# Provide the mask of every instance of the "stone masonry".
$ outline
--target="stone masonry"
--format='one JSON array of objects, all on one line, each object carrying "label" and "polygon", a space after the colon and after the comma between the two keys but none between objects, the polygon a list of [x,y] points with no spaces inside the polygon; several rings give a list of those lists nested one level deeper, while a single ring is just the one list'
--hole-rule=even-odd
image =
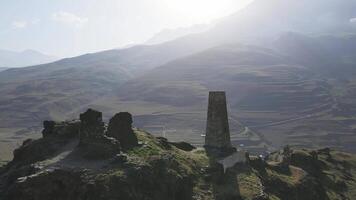
[{"label": "stone masonry", "polygon": [[230,134],[229,127],[227,110],[226,97],[225,92],[221,91],[216,91],[212,92],[209,92],[209,98],[207,118],[206,133],[205,142],[205,146],[208,147],[220,149],[231,149],[232,147],[230,139]]}]

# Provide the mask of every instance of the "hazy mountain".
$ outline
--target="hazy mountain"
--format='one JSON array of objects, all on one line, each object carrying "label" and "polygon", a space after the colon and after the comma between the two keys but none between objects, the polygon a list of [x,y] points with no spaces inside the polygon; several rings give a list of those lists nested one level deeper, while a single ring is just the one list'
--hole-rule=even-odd
[{"label": "hazy mountain", "polygon": [[[78,113],[90,103],[106,95],[110,95],[112,91],[126,81],[141,74],[153,68],[164,64],[170,61],[199,51],[207,47],[209,43],[193,43],[194,37],[182,38],[179,41],[169,42],[159,45],[149,46],[135,46],[127,49],[113,50],[64,59],[57,62],[35,66],[22,68],[15,68],[0,72],[0,109],[3,111],[0,113],[1,125],[5,128],[0,128],[0,133],[2,138],[6,138],[5,143],[9,141],[16,143],[16,139],[8,139],[14,137],[14,132],[21,138],[26,137],[23,133],[38,133],[41,124],[37,122],[46,119],[61,119],[70,118]],[[118,108],[111,107],[111,111],[118,111]]]},{"label": "hazy mountain", "polygon": [[[355,17],[356,1],[346,0],[316,0],[310,1],[256,0],[246,8],[231,16],[224,18],[208,31],[189,35],[170,41],[155,45],[141,45],[123,49],[106,51],[62,60],[48,64],[24,68],[7,70],[0,73],[0,117],[3,127],[0,131],[8,141],[15,141],[24,137],[23,133],[32,129],[21,130],[47,118],[60,119],[69,118],[77,114],[88,105],[93,105],[110,114],[117,111],[130,110],[137,118],[137,126],[160,125],[170,129],[169,137],[176,139],[190,139],[196,144],[201,144],[204,129],[206,97],[208,90],[226,90],[230,96],[233,116],[232,132],[237,133],[244,129],[240,121],[250,126],[254,126],[294,119],[303,118],[296,123],[269,128],[259,128],[242,141],[259,151],[266,150],[266,146],[279,145],[289,141],[302,144],[305,140],[299,131],[306,132],[307,144],[320,146],[324,144],[354,150],[350,145],[353,119],[344,116],[348,109],[352,111],[354,99],[354,52],[355,48],[354,25],[350,19]],[[343,140],[327,140],[342,132],[349,135]],[[346,117],[345,125],[337,121],[338,117]],[[307,123],[304,118],[309,115],[315,118]],[[234,135],[236,144],[241,143],[241,139]],[[15,130],[17,136],[12,135]]]},{"label": "hazy mountain", "polygon": [[9,68],[1,67],[0,68],[0,72],[5,70]]},{"label": "hazy mountain", "polygon": [[271,37],[276,37],[282,32],[290,31],[309,34],[327,34],[325,33],[339,34],[345,32],[356,32],[355,25],[350,20],[356,16],[356,0],[292,0],[288,1],[282,0],[255,0],[244,9],[231,16],[225,18],[218,23],[215,28],[210,31],[211,37],[222,42],[226,42],[246,40],[250,42],[255,42],[256,38],[260,40],[264,40]]},{"label": "hazy mountain", "polygon": [[174,40],[187,35],[205,32],[207,31],[215,25],[212,24],[197,24],[199,25],[194,25],[189,27],[185,27],[174,29],[167,29],[163,30],[155,35],[147,41],[146,40],[145,44],[150,45],[157,44],[165,42]]},{"label": "hazy mountain", "polygon": [[[355,53],[347,44],[341,49],[343,43],[356,43],[356,37],[310,37],[293,33],[288,33],[275,40],[270,48],[264,48],[256,46],[236,45],[225,45],[217,47],[186,57],[170,62],[124,84],[117,91],[117,102],[127,105],[127,109],[138,115],[138,125],[144,127],[150,124],[164,124],[177,132],[168,135],[173,139],[183,138],[187,140],[202,144],[203,140],[198,138],[204,132],[206,101],[208,92],[214,90],[223,90],[227,92],[229,101],[232,132],[234,140],[238,146],[242,141],[236,135],[240,130],[238,121],[258,132],[262,133],[258,141],[254,135],[254,150],[267,144],[277,146],[287,143],[310,146],[330,146],[355,151],[349,141],[355,141],[352,124],[356,122],[352,118],[348,118],[349,113],[347,109],[354,107],[353,100],[356,96],[349,90],[341,93],[340,88],[353,88],[354,80],[356,76],[355,61],[346,58]],[[150,116],[147,112],[147,107],[155,108]],[[344,141],[329,140],[343,136]],[[345,117],[348,121],[340,121],[339,117]],[[105,100],[96,104],[105,105]]]},{"label": "hazy mountain", "polygon": [[0,48],[0,66],[5,67],[22,67],[41,64],[46,63],[52,62],[56,60],[57,60],[57,58],[53,56],[46,55],[34,50],[27,50],[20,52],[11,51],[5,50],[1,50]]}]

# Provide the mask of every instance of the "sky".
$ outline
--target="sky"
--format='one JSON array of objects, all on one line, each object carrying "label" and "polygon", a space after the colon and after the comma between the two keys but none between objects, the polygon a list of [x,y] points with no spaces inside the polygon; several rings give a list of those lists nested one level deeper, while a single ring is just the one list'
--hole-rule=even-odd
[{"label": "sky", "polygon": [[122,47],[127,45],[143,43],[157,33],[165,29],[172,29],[182,27],[188,27],[197,24],[206,24],[218,19],[232,14],[247,5],[252,0],[0,0],[0,49],[16,51],[22,51],[28,49],[33,49],[51,55],[59,57],[66,57],[104,50]]}]

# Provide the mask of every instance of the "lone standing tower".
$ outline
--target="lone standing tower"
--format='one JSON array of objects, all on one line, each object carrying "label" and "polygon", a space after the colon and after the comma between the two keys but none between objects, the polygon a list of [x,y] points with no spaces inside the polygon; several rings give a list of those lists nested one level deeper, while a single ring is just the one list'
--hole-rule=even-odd
[{"label": "lone standing tower", "polygon": [[205,147],[218,149],[225,150],[232,149],[232,144],[231,146],[229,127],[227,111],[226,96],[224,91],[214,91],[209,93],[209,98],[207,118],[206,132],[205,143]]}]

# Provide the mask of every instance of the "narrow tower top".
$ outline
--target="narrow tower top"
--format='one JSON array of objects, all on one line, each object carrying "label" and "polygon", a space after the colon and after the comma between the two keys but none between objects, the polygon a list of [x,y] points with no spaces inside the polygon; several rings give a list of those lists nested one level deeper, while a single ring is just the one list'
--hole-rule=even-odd
[{"label": "narrow tower top", "polygon": [[228,120],[227,107],[226,100],[226,96],[224,91],[213,91],[209,93],[209,98],[207,118],[205,145],[207,147],[222,149],[228,149],[232,147],[230,139],[229,125]]}]

